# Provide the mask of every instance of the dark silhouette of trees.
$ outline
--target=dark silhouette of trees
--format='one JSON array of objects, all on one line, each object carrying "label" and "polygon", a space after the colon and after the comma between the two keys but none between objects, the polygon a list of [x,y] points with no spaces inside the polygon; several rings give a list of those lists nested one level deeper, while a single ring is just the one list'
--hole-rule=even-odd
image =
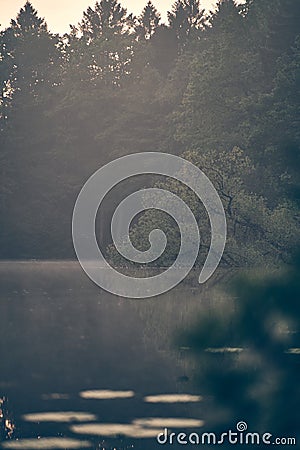
[{"label": "dark silhouette of trees", "polygon": [[48,78],[51,67],[55,62],[58,57],[58,52],[57,48],[58,40],[57,36],[53,36],[48,32],[45,20],[39,17],[37,12],[28,1],[20,11],[16,19],[11,21],[11,25],[2,35],[3,43],[6,53],[12,60],[11,72],[7,74],[8,81],[12,89],[16,91],[26,90],[34,94],[40,85],[49,81]]},{"label": "dark silhouette of trees", "polygon": [[169,24],[170,28],[174,30],[179,41],[182,46],[187,43],[188,39],[192,37],[195,38],[198,36],[200,30],[204,28],[207,18],[204,10],[201,6],[201,2],[198,0],[177,0],[174,4],[171,11],[168,12],[168,16]]},{"label": "dark silhouette of trees", "polygon": [[[278,0],[253,0],[237,7],[232,0],[221,1],[215,13],[207,14],[197,0],[177,0],[168,15],[169,24],[160,24],[160,14],[150,1],[146,4],[139,17],[132,17],[117,0],[101,0],[84,12],[82,20],[63,36],[54,35],[49,32],[45,21],[28,1],[16,17],[0,35],[0,75],[1,95],[0,102],[1,186],[0,193],[2,254],[6,257],[73,257],[69,225],[73,205],[78,191],[88,176],[104,163],[115,157],[137,151],[155,150],[190,155],[198,161],[215,161],[229,168],[233,149],[238,148],[252,161],[255,168],[244,187],[249,196],[244,209],[236,212],[251,217],[256,228],[261,220],[255,212],[260,210],[259,199],[264,199],[265,211],[275,211],[281,226],[268,227],[271,215],[263,226],[270,242],[276,240],[284,227],[290,229],[284,218],[295,216],[295,207],[290,198],[290,187],[297,177],[296,170],[288,163],[290,154],[298,154],[299,144],[298,96],[299,84],[299,42],[297,20],[299,13],[298,2]],[[272,256],[288,253],[288,248],[277,248]],[[237,239],[241,247],[246,243],[241,236]]]},{"label": "dark silhouette of trees", "polygon": [[243,419],[248,425],[248,432],[264,433],[268,432],[273,435],[272,442],[277,437],[291,437],[299,439],[299,400],[300,394],[298,382],[299,364],[299,276],[299,257],[295,257],[293,264],[283,272],[274,273],[264,277],[262,273],[241,277],[235,282],[229,294],[237,299],[233,306],[225,311],[214,310],[208,315],[202,315],[194,329],[179,340],[180,345],[189,346],[198,362],[195,377],[196,382],[201,388],[201,393],[208,395],[214,400],[214,415],[209,418],[208,428],[221,433],[229,429],[235,430],[236,423]]},{"label": "dark silhouette of trees", "polygon": [[150,39],[156,31],[159,25],[161,17],[159,13],[152,3],[153,2],[149,1],[138,18],[138,22],[136,27],[136,31],[138,38],[145,39]]},{"label": "dark silhouette of trees", "polygon": [[[200,324],[180,342],[194,350],[199,364],[198,379],[202,391],[214,397],[215,406],[222,408],[221,414],[210,419],[215,431],[231,429],[233,419],[246,420],[252,431],[292,437],[299,429],[299,259],[292,251],[299,247],[300,45],[299,26],[300,0],[248,0],[238,7],[233,0],[220,1],[216,11],[210,14],[204,11],[199,0],[176,0],[168,16],[168,24],[161,24],[159,12],[149,0],[138,17],[130,16],[118,0],[100,0],[84,12],[82,20],[63,36],[52,34],[31,3],[27,2],[7,29],[0,32],[0,255],[4,259],[31,259],[74,258],[71,234],[72,212],[78,193],[89,176],[106,163],[120,156],[142,151],[161,151],[181,155],[200,167],[212,180],[222,199],[228,220],[228,240],[222,263],[226,267],[258,267],[260,271],[280,266],[282,270],[266,279],[256,274],[238,280],[229,293],[237,298],[232,308],[200,318]],[[162,225],[170,239],[161,265],[168,265],[177,254],[179,232],[170,219],[148,211],[138,218],[131,230],[134,243],[141,249],[147,248],[149,232]],[[181,195],[194,212],[203,236],[199,264],[209,245],[209,225],[206,215],[190,192],[169,179],[158,185]],[[110,233],[101,229],[103,247],[108,249],[112,260],[119,263],[112,248]],[[120,188],[124,197],[131,192],[133,181]],[[113,200],[106,207],[104,216],[112,216]]]},{"label": "dark silhouette of trees", "polygon": [[100,2],[96,2],[94,9],[90,7],[83,14],[83,18],[79,26],[79,29],[85,39],[91,41],[100,36],[108,36],[112,34],[118,34],[123,32],[126,25],[127,16],[127,12],[117,0],[101,0]]}]

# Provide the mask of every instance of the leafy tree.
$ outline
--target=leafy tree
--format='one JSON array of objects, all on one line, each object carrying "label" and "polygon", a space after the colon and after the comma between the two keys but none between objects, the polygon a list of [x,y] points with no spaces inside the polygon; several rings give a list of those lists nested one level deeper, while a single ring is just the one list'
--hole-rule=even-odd
[{"label": "leafy tree", "polygon": [[240,277],[231,288],[230,294],[237,299],[231,307],[202,316],[193,330],[185,333],[185,338],[179,339],[180,345],[189,346],[197,359],[197,382],[201,388],[201,393],[212,396],[214,403],[214,417],[210,417],[210,426],[219,431],[230,429],[241,419],[247,422],[249,432],[271,433],[275,436],[299,438],[299,411],[298,407],[300,394],[298,382],[299,362],[299,276],[299,258],[296,258],[291,266],[271,274],[256,274]]},{"label": "leafy tree", "polygon": [[[290,189],[286,193],[293,208],[295,221],[293,227],[286,227],[286,215],[283,211],[287,205],[283,203],[274,209],[270,217],[270,223],[275,225],[270,236],[279,246],[288,238],[289,248],[287,255],[290,263],[281,265],[280,269],[272,272],[260,269],[245,273],[236,278],[226,290],[230,297],[229,302],[231,306],[211,311],[209,315],[202,315],[192,331],[185,332],[179,340],[180,345],[189,346],[197,361],[197,382],[201,388],[201,392],[213,399],[214,415],[209,418],[210,426],[221,432],[230,428],[241,419],[248,423],[248,432],[273,433],[272,442],[276,436],[299,438],[299,408],[300,391],[298,385],[300,333],[299,299],[300,287],[298,274],[300,265],[299,250],[299,157],[297,152],[278,147],[274,155],[280,158],[283,150],[287,172],[295,174],[290,180]],[[275,100],[283,99],[283,120],[288,116],[294,121],[297,117],[290,89],[299,85],[297,74],[299,64],[295,56],[285,56],[280,62],[274,90],[270,99],[277,105],[271,109],[272,113],[281,107]],[[296,137],[294,126],[285,122],[286,129]],[[269,121],[262,123],[262,129],[268,132],[270,125]],[[290,117],[287,104],[291,104]],[[287,94],[287,103],[282,97]],[[284,448],[283,444],[278,448]]]},{"label": "leafy tree", "polygon": [[[183,156],[204,171],[216,188],[224,205],[228,227],[228,237],[223,262],[228,267],[238,267],[253,266],[263,264],[273,266],[283,261],[287,261],[294,244],[296,237],[300,238],[297,218],[298,210],[292,202],[287,202],[275,205],[273,209],[269,207],[265,198],[252,192],[248,187],[256,168],[251,161],[240,148],[234,148],[231,152],[217,151],[202,153],[195,151],[186,152]],[[145,212],[132,228],[131,233],[132,242],[138,249],[145,250],[148,246],[148,237],[151,231],[156,228],[163,229],[168,237],[168,246],[165,252],[154,264],[168,267],[176,258],[178,252],[180,240],[180,231],[172,219],[164,213],[149,210]],[[157,186],[175,193],[189,205],[197,221],[201,237],[201,246],[198,264],[202,265],[210,245],[210,227],[206,213],[195,194],[175,180],[171,180],[166,183],[158,183]],[[114,248],[110,247],[109,252],[112,259],[118,264],[122,264],[122,258],[116,255]],[[163,208],[163,205],[158,198],[155,202]]]},{"label": "leafy tree", "polygon": [[[8,29],[1,32],[0,75],[1,90],[0,113],[1,176],[3,181],[0,195],[2,236],[6,255],[57,254],[72,255],[68,224],[76,194],[86,178],[98,167],[114,157],[138,151],[157,150],[186,155],[209,172],[218,185],[218,180],[212,170],[213,164],[222,175],[227,195],[234,194],[234,207],[228,215],[233,237],[228,246],[227,263],[241,265],[265,258],[269,261],[286,258],[295,225],[296,207],[289,199],[289,188],[296,184],[297,172],[288,162],[290,153],[298,153],[298,89],[299,41],[290,44],[297,33],[294,19],[297,15],[297,5],[290,3],[287,10],[282,0],[255,0],[237,8],[232,0],[222,1],[209,23],[198,1],[178,0],[169,14],[170,25],[160,25],[158,12],[151,3],[147,4],[139,18],[130,17],[120,3],[114,0],[104,0],[87,9],[80,24],[62,38],[48,33],[46,24],[28,1]],[[236,172],[231,176],[240,191],[232,191],[229,174],[234,163],[238,168],[246,158],[252,168],[246,175],[242,164],[242,185]],[[45,215],[33,223],[32,216],[42,209],[45,201],[55,206],[56,216]],[[175,243],[176,228],[162,217],[172,238]],[[271,64],[262,57],[265,48],[272,53]],[[57,231],[54,221],[63,225],[64,230]],[[222,193],[224,204],[228,208],[228,199]],[[243,243],[246,255],[243,261],[241,247]],[[280,234],[283,234],[282,247],[278,245]],[[208,237],[208,222],[203,229]],[[59,246],[59,238],[67,244]],[[197,210],[198,218],[205,216]]]}]

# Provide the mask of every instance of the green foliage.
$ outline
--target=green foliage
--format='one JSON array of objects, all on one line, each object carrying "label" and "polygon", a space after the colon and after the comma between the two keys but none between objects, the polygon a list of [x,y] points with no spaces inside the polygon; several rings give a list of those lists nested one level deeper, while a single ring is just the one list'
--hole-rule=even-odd
[{"label": "green foliage", "polygon": [[168,19],[170,28],[174,30],[178,39],[180,46],[184,46],[192,36],[195,38],[199,35],[199,31],[204,28],[206,21],[207,17],[204,10],[201,6],[201,2],[198,0],[176,0],[170,12],[168,12]]},{"label": "green foliage", "polygon": [[[286,261],[293,238],[298,236],[297,206],[289,200],[292,192],[299,189],[297,168],[289,163],[290,155],[299,154],[299,41],[296,23],[298,4],[289,1],[286,9],[283,1],[253,0],[238,8],[231,0],[221,1],[216,12],[208,17],[197,0],[176,1],[169,13],[169,25],[161,25],[159,12],[149,1],[138,18],[129,15],[117,0],[102,0],[86,10],[80,23],[62,37],[50,34],[44,21],[28,1],[17,16],[0,36],[0,137],[1,187],[0,191],[2,255],[6,257],[73,257],[69,224],[76,196],[83,183],[96,169],[112,159],[125,154],[153,150],[182,154],[204,170],[219,190],[228,217],[229,233],[224,263],[231,266]],[[161,224],[169,235],[172,244],[158,264],[166,264],[176,256],[178,231],[171,219],[148,211],[131,231],[137,244],[144,248],[151,227]],[[169,181],[164,186],[183,195],[195,213],[203,236],[199,264],[203,261],[209,242],[209,224],[202,208],[188,191]],[[111,240],[105,235],[104,246]]]},{"label": "green foliage", "polygon": [[260,74],[260,66],[256,56],[253,52],[251,40],[243,19],[234,5],[226,1],[220,8],[219,13],[212,18],[213,27],[204,32],[206,38],[204,43],[199,42],[197,50],[193,54],[189,74],[189,81],[180,106],[174,115],[175,138],[186,147],[199,147],[205,150],[217,148],[230,150],[236,145],[244,147],[244,136],[240,131],[240,125],[245,118],[245,112],[243,106],[243,101],[256,90]]},{"label": "green foliage", "polygon": [[51,67],[57,60],[59,56],[57,48],[58,38],[48,33],[46,24],[44,19],[38,17],[38,13],[28,1],[22,10],[21,9],[16,19],[11,21],[11,26],[2,33],[3,47],[5,53],[2,58],[5,60],[5,56],[10,58],[12,62],[10,66],[11,71],[6,73],[6,81],[13,91],[28,90],[35,95],[38,88],[49,79],[49,71],[51,71]]},{"label": "green foliage", "polygon": [[133,49],[133,40],[130,36],[130,18],[127,14],[126,10],[115,0],[103,0],[96,3],[94,10],[90,7],[84,12],[84,16],[78,27],[72,27],[70,35],[65,37],[64,49],[66,60],[66,69],[72,77],[75,71],[82,81],[96,83],[120,85],[125,77],[129,75]]},{"label": "green foliage", "polygon": [[138,22],[136,26],[136,33],[139,39],[150,39],[156,31],[159,25],[160,19],[160,14],[154,6],[150,0],[142,11],[142,13],[138,19]]},{"label": "green foliage", "polygon": [[[204,172],[209,178],[217,190],[223,204],[227,218],[228,236],[222,263],[229,267],[239,267],[263,265],[277,266],[282,261],[287,262],[296,241],[300,239],[298,219],[298,208],[290,201],[279,203],[270,208],[264,196],[253,193],[248,187],[256,169],[248,156],[240,149],[236,147],[229,152],[221,151],[201,152],[196,150],[184,152],[183,156]],[[156,265],[168,267],[176,259],[180,242],[180,233],[178,228],[170,217],[158,211],[150,210],[143,214],[132,228],[131,237],[133,243],[139,250],[146,250],[148,245],[148,237],[151,231],[156,228],[162,229],[168,237],[168,246],[162,257],[156,261]],[[210,244],[210,226],[205,210],[194,193],[176,180],[169,179],[169,181],[156,183],[156,187],[169,190],[174,193],[188,204],[198,223],[201,239],[201,250],[197,263],[202,265]],[[121,266],[125,262],[112,245],[109,250],[109,254],[113,262]],[[154,203],[164,210],[164,206],[158,198]]]},{"label": "green foliage", "polygon": [[[290,50],[289,54],[285,54],[277,60],[277,71],[273,83],[271,92],[261,93],[254,103],[254,98],[247,99],[244,104],[247,114],[247,118],[243,125],[243,132],[248,135],[248,143],[256,153],[256,159],[260,159],[264,165],[268,165],[268,158],[271,162],[273,173],[283,173],[288,170],[294,179],[290,181],[295,183],[298,176],[294,169],[299,166],[295,160],[299,154],[300,141],[299,128],[299,103],[300,95],[299,91],[300,79],[300,59],[299,46],[300,42],[298,37]],[[293,158],[294,163],[290,164],[291,158]]]},{"label": "green foliage", "polygon": [[90,7],[83,14],[83,19],[79,26],[79,30],[85,39],[89,42],[100,36],[109,36],[112,34],[119,34],[125,31],[127,19],[126,15],[126,11],[117,0],[102,0],[96,3],[94,10]]},{"label": "green foliage", "polygon": [[223,430],[232,429],[233,420],[245,420],[248,424],[248,431],[269,432],[276,436],[298,437],[299,427],[299,398],[300,394],[298,382],[299,367],[300,323],[299,297],[300,293],[299,274],[300,261],[298,256],[288,268],[268,274],[264,271],[259,274],[246,275],[236,280],[230,290],[230,295],[236,298],[234,310],[215,311],[208,316],[202,315],[194,330],[185,333],[185,337],[179,339],[180,345],[189,346],[194,353],[198,362],[197,379],[202,393],[213,396],[215,411],[215,415],[210,420],[217,429]]}]

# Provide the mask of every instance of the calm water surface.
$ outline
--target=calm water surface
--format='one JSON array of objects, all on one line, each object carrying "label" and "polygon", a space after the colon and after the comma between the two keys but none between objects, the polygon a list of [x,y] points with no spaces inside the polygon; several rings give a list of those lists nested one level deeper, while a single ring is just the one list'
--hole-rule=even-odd
[{"label": "calm water surface", "polygon": [[22,449],[65,449],[80,448],[113,450],[134,449],[154,450],[161,447],[156,441],[156,435],[166,427],[176,430],[200,430],[206,418],[209,406],[207,400],[201,397],[201,390],[193,382],[193,361],[187,348],[174,349],[174,336],[192,325],[202,310],[216,307],[229,301],[213,288],[214,283],[204,286],[181,285],[174,290],[154,299],[142,300],[130,300],[112,296],[96,286],[88,279],[75,262],[0,262],[1,287],[0,292],[0,397],[2,401],[2,421],[6,420],[6,435],[3,431],[1,448]]}]

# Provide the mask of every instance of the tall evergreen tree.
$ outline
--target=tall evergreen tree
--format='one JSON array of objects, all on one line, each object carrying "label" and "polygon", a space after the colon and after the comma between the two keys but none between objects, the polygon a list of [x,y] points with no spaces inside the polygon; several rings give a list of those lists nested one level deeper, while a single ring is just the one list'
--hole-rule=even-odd
[{"label": "tall evergreen tree", "polygon": [[8,101],[11,96],[11,91],[10,86],[12,81],[11,79],[11,75],[13,71],[13,59],[12,55],[7,47],[7,43],[5,41],[5,33],[1,31],[0,36],[0,85],[1,89],[0,96],[0,105],[1,111],[0,116],[1,120],[6,115],[5,110]]},{"label": "tall evergreen tree", "polygon": [[289,52],[299,32],[300,14],[300,2],[293,0],[262,0],[258,1],[248,0],[246,3],[247,18],[248,26],[252,34],[253,42],[257,49],[264,67],[266,78],[266,82],[270,83],[276,71],[276,59],[286,52]]},{"label": "tall evergreen tree", "polygon": [[3,34],[3,39],[5,48],[13,60],[13,65],[10,80],[11,87],[15,90],[28,89],[33,93],[38,85],[47,82],[51,69],[58,57],[58,52],[57,48],[58,40],[57,36],[52,35],[48,32],[45,20],[39,17],[37,12],[33,7],[30,2],[27,1],[24,7],[20,11],[16,19],[11,21],[11,25]]},{"label": "tall evergreen tree", "polygon": [[127,11],[115,0],[102,0],[96,4],[93,10],[90,6],[83,15],[83,18],[78,27],[73,26],[68,37],[68,44],[64,47],[71,72],[77,72],[77,76],[86,82],[91,82],[101,83],[118,86],[122,82],[122,78],[128,76],[133,49],[133,35],[131,34],[132,16],[127,16]]},{"label": "tall evergreen tree", "polygon": [[[7,252],[20,252],[31,239],[14,238],[18,230],[24,231],[26,236],[41,235],[41,230],[48,230],[46,222],[53,223],[47,215],[32,224],[26,202],[35,213],[40,210],[45,199],[55,204],[54,199],[61,198],[58,222],[67,224],[66,211],[70,211],[72,196],[80,184],[94,169],[114,156],[154,148],[179,153],[187,149],[202,154],[226,155],[236,146],[244,149],[260,167],[264,176],[256,176],[254,186],[259,194],[267,193],[269,203],[278,204],[277,176],[284,173],[284,156],[287,150],[297,151],[299,138],[297,131],[298,97],[299,43],[291,47],[290,43],[297,32],[296,22],[297,6],[294,2],[258,0],[248,1],[242,11],[230,0],[223,0],[211,20],[211,26],[203,29],[205,17],[198,0],[178,0],[169,15],[171,26],[159,25],[159,14],[151,3],[147,4],[138,21],[126,15],[126,10],[115,0],[102,0],[85,12],[82,22],[61,40],[49,33],[45,22],[28,1],[8,29],[1,33],[0,64],[1,175],[4,182],[1,191],[2,222],[12,239],[5,238]],[[272,57],[268,68],[263,57],[266,47]],[[263,178],[268,177],[268,191],[263,185]],[[138,28],[139,37],[133,31],[133,21]],[[12,205],[23,205],[19,211]],[[267,77],[263,69],[270,69]],[[268,162],[272,154],[272,167]]]},{"label": "tall evergreen tree", "polygon": [[177,129],[175,133],[176,139],[187,147],[200,148],[204,151],[209,149],[220,148],[231,150],[235,145],[244,148],[243,136],[239,131],[239,125],[243,116],[242,103],[256,85],[256,80],[259,75],[260,69],[256,61],[255,53],[251,50],[251,43],[243,22],[243,18],[239,13],[232,0],[228,0],[221,4],[217,12],[212,19],[212,28],[207,29],[203,35],[204,44],[198,45],[198,52],[193,52],[189,80],[183,100],[178,112],[174,117]]},{"label": "tall evergreen tree", "polygon": [[83,14],[83,18],[79,26],[79,29],[85,39],[92,40],[104,35],[119,34],[125,31],[127,18],[127,12],[117,0],[101,0],[100,2],[96,2],[94,9],[90,7]]},{"label": "tall evergreen tree", "polygon": [[[271,92],[269,87],[258,96],[248,98],[246,105],[246,116],[242,131],[248,136],[248,147],[254,150],[256,154],[256,159],[260,161],[264,168],[264,173],[268,170],[274,175],[276,174],[276,186],[272,186],[273,192],[280,192],[286,195],[292,184],[299,184],[299,177],[300,131],[300,113],[299,109],[300,95],[300,37],[299,36],[287,53],[277,60],[277,70],[271,85]],[[294,164],[290,163],[292,157]]]},{"label": "tall evergreen tree", "polygon": [[193,35],[197,34],[199,30],[203,29],[207,19],[205,11],[201,6],[200,0],[176,0],[175,4],[173,5],[172,10],[168,12],[168,17],[169,25],[175,32],[179,41],[184,45],[189,38]]},{"label": "tall evergreen tree", "polygon": [[138,23],[136,27],[136,32],[139,38],[146,39],[151,38],[157,29],[159,25],[160,20],[161,16],[150,0],[144,8],[141,15],[138,18]]},{"label": "tall evergreen tree", "polygon": [[[42,208],[45,198],[50,195],[51,177],[49,171],[49,178],[42,175],[44,168],[45,161],[53,158],[52,147],[54,134],[52,132],[48,114],[55,104],[55,94],[59,81],[59,70],[60,56],[58,48],[58,38],[48,32],[46,23],[28,1],[17,16],[16,20],[12,20],[10,27],[3,32],[3,45],[12,62],[5,76],[5,83],[11,98],[5,126],[1,131],[1,155],[6,160],[2,168],[1,203],[1,216],[3,224],[3,243],[2,250],[7,257],[20,256],[32,245],[31,237],[35,231],[41,236],[47,227],[43,221],[47,221],[47,214],[32,221],[31,217],[37,209]],[[29,238],[26,244],[25,235]]]}]

